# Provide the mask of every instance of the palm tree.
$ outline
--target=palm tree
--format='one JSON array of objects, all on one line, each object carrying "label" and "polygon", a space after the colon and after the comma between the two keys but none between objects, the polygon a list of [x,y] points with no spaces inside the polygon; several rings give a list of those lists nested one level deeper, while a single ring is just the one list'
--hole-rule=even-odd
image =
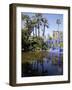
[{"label": "palm tree", "polygon": [[37,22],[37,26],[36,26],[38,29],[38,36],[40,36],[40,27],[42,24],[42,20],[41,22],[42,16],[42,14],[40,13],[36,13],[35,16]]},{"label": "palm tree", "polygon": [[32,16],[32,23],[31,23],[33,27],[33,35],[34,33],[34,28],[35,30],[35,34],[37,37],[37,21],[35,17],[36,16]]},{"label": "palm tree", "polygon": [[48,23],[48,21],[44,18],[42,18],[42,21],[44,25],[43,33],[43,37],[45,34],[45,27],[49,28]]},{"label": "palm tree", "polygon": [[[59,25],[61,24],[61,20],[59,19],[58,18],[56,22],[58,25],[58,32],[59,30]],[[58,48],[60,43],[61,42],[58,42]],[[59,33],[58,35],[58,41],[59,39]]]},{"label": "palm tree", "polygon": [[35,34],[37,38],[37,23],[35,26]]},{"label": "palm tree", "polygon": [[22,21],[24,21],[24,26],[26,26],[27,27],[30,22],[30,17],[27,15],[22,14]]},{"label": "palm tree", "polygon": [[58,23],[58,32],[59,30],[59,25],[61,24],[61,20],[59,19],[57,19],[56,22],[57,25]]},{"label": "palm tree", "polygon": [[24,23],[24,28],[27,28],[28,30],[28,34],[30,35],[33,30],[34,26],[33,26],[31,18],[27,15],[22,14],[22,20]]},{"label": "palm tree", "polygon": [[[59,19],[57,19],[56,22],[58,25],[58,32],[59,30],[59,25],[61,24],[61,20]],[[58,41],[59,39],[59,34],[58,36]]]}]

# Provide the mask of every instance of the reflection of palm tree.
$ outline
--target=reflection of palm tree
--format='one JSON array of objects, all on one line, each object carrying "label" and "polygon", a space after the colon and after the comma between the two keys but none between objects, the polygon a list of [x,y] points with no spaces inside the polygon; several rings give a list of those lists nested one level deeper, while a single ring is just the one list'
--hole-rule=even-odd
[{"label": "reflection of palm tree", "polygon": [[38,70],[38,63],[39,63],[37,59],[37,72]]},{"label": "reflection of palm tree", "polygon": [[44,61],[42,60],[41,61],[42,72],[43,75],[44,72],[44,64],[43,66]]},{"label": "reflection of palm tree", "polygon": [[42,18],[42,21],[44,25],[43,36],[45,35],[45,27],[49,28],[47,27],[50,27],[48,25],[48,21],[44,18]]}]

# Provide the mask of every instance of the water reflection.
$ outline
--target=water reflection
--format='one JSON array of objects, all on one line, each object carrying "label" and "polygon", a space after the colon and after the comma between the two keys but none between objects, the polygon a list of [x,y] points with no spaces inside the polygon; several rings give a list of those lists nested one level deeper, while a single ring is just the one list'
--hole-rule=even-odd
[{"label": "water reflection", "polygon": [[46,76],[59,75],[63,75],[63,55],[62,54],[58,54],[57,52],[57,54],[48,52],[44,51],[46,52],[30,52],[24,53],[23,51],[22,56],[22,77],[35,76]]}]

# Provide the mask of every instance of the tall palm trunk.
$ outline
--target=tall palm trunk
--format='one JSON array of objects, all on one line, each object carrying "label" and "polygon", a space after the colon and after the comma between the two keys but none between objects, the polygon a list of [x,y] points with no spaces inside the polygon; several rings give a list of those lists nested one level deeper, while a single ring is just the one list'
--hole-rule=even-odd
[{"label": "tall palm trunk", "polygon": [[33,37],[34,35],[34,27],[33,29]]},{"label": "tall palm trunk", "polygon": [[45,35],[45,26],[44,24],[43,36]]},{"label": "tall palm trunk", "polygon": [[37,28],[35,26],[35,34],[37,38]]},{"label": "tall palm trunk", "polygon": [[40,28],[38,23],[38,36],[40,36],[40,29],[39,31]]},{"label": "tall palm trunk", "polygon": [[[58,25],[58,32],[59,30],[59,23]],[[59,39],[59,33],[58,35],[58,41]]]},{"label": "tall palm trunk", "polygon": [[58,25],[58,32],[59,30],[59,23]]}]

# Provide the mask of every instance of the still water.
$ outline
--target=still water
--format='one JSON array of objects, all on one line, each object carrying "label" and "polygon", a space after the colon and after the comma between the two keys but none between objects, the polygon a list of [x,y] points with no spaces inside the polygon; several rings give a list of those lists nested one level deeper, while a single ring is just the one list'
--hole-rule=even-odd
[{"label": "still water", "polygon": [[35,53],[31,52],[29,53],[23,53],[22,56],[22,75],[20,76],[24,77],[39,76],[46,76],[59,75],[63,75],[63,55],[62,54],[58,54],[46,52],[41,52],[43,53],[40,52],[36,53],[38,52],[33,52]]}]

